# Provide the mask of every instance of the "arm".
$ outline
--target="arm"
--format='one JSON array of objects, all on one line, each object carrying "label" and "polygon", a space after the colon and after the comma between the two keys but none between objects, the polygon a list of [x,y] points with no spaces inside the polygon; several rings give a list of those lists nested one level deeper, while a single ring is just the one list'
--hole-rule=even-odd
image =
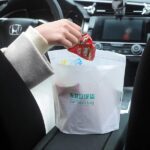
[{"label": "arm", "polygon": [[62,45],[67,48],[71,47],[79,42],[78,41],[78,40],[81,36],[80,27],[77,25],[67,20],[63,19],[58,21],[46,23],[39,26],[34,29],[31,27],[28,28],[26,32],[22,33],[15,41],[6,48],[2,50],[7,58],[27,85],[30,89],[31,88],[35,86],[44,80],[48,77],[53,73],[52,69],[48,61],[45,59],[44,54],[49,48],[50,46],[55,45]]}]

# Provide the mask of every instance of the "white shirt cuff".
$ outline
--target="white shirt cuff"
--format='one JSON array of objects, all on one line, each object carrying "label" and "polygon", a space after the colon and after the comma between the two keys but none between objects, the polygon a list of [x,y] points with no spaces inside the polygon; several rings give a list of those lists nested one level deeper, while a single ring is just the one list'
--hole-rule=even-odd
[{"label": "white shirt cuff", "polygon": [[27,37],[31,42],[32,43],[33,43],[42,55],[52,47],[52,46],[49,45],[47,40],[35,29],[33,27],[29,26],[25,33],[25,34]]},{"label": "white shirt cuff", "polygon": [[44,55],[42,55],[34,44],[34,43],[29,40],[25,33],[22,33],[19,37],[6,48],[2,49],[3,52],[6,57],[11,63],[21,77],[27,85],[30,89],[31,88],[35,86],[53,74],[53,70],[49,62],[45,59]]}]

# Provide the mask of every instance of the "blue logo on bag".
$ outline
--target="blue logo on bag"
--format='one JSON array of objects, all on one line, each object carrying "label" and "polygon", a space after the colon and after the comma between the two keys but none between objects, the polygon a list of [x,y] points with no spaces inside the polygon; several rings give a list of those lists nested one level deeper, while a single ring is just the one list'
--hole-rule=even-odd
[{"label": "blue logo on bag", "polygon": [[82,65],[83,63],[82,59],[78,58],[73,60],[65,59],[65,58],[61,60],[60,63],[60,64],[65,65],[73,64],[74,65]]},{"label": "blue logo on bag", "polygon": [[79,58],[75,60],[74,63],[76,65],[82,65],[83,63],[81,59]]},{"label": "blue logo on bag", "polygon": [[91,93],[89,94],[90,93],[85,94],[77,93],[70,93],[71,103],[83,105],[94,105],[95,96],[96,95]]}]

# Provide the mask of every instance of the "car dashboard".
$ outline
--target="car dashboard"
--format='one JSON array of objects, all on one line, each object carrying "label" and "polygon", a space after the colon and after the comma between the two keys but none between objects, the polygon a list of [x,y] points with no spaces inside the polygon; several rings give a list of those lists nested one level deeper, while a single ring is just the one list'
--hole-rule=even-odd
[{"label": "car dashboard", "polygon": [[[74,0],[74,3],[79,9],[80,14],[82,14],[82,18],[82,22],[83,23],[79,22],[78,23],[82,24],[82,31],[84,32],[88,32],[91,36],[95,44],[97,50],[111,51],[125,55],[127,59],[126,63],[126,67],[125,80],[124,85],[128,87],[128,86],[132,87],[134,84],[134,80],[137,68],[141,57],[147,42],[149,40],[150,34],[150,13],[146,12],[144,12],[147,6],[147,11],[149,11],[149,5],[142,2],[126,2],[125,7],[125,11],[124,15],[117,17],[112,6],[112,1],[104,0],[98,1],[100,0]],[[77,16],[81,16],[76,12],[78,14],[73,13],[73,8],[72,11],[72,17],[71,15],[64,12],[65,16],[67,17],[68,16],[75,21],[77,20]],[[82,7],[82,11],[80,13],[80,11]]]}]

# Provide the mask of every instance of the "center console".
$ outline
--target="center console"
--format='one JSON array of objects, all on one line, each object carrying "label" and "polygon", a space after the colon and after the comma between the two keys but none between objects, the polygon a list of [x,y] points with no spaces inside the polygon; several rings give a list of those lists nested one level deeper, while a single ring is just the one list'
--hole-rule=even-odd
[{"label": "center console", "polygon": [[126,68],[124,85],[127,86],[133,86],[137,68],[146,44],[150,37],[150,17],[126,16],[125,16],[121,19],[116,19],[116,17],[112,15],[105,15],[103,16],[91,16],[88,23],[88,32],[91,36],[94,42],[97,49],[100,50],[104,50],[111,51],[125,55],[127,59],[126,60]]},{"label": "center console", "polygon": [[121,19],[117,19],[113,16],[94,16],[90,18],[89,23],[88,31],[89,33],[92,37],[95,43],[97,49],[101,50],[105,50],[112,51],[130,56],[139,56],[141,55],[150,36],[150,18],[148,17],[124,17]]}]

